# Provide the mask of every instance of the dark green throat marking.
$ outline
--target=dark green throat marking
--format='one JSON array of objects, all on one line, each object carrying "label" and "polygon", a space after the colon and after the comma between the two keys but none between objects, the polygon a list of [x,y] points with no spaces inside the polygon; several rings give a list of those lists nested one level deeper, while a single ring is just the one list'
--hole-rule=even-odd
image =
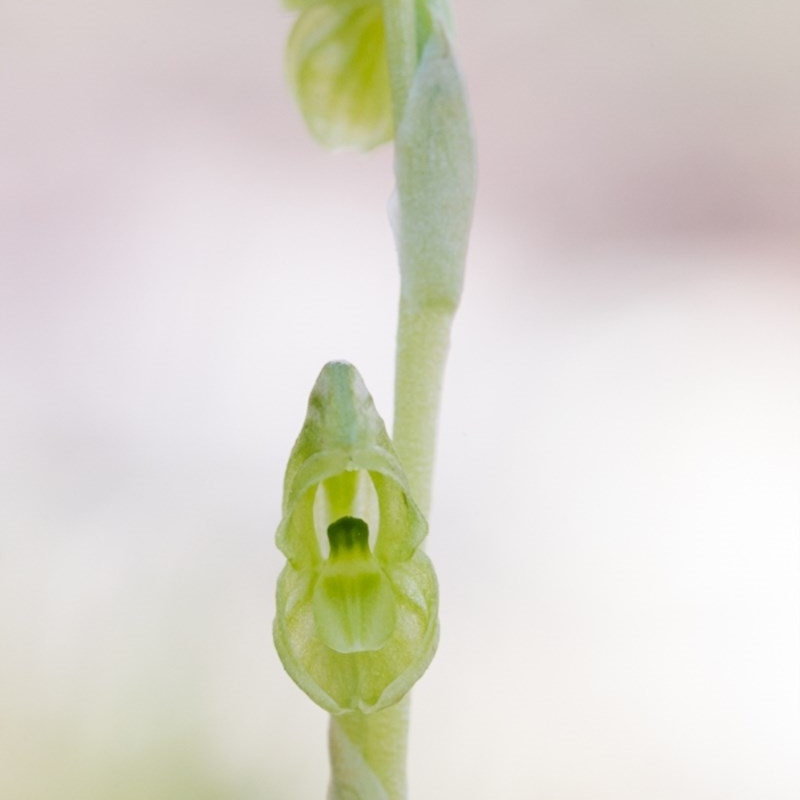
[{"label": "dark green throat marking", "polygon": [[393,634],[398,619],[393,587],[375,556],[371,553],[369,543],[369,527],[365,521],[357,517],[343,516],[330,525],[327,529],[331,553],[321,566],[313,597],[313,614],[318,635],[326,646],[339,653],[353,653],[370,652],[381,649]]},{"label": "dark green throat marking", "polygon": [[327,532],[330,545],[330,556],[333,560],[340,555],[369,553],[369,527],[361,518],[346,516],[335,521],[328,527]]}]

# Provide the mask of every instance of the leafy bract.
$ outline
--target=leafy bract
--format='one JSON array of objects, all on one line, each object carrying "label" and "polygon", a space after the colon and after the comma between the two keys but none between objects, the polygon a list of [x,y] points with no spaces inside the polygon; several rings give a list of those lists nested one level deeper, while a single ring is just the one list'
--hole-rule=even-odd
[{"label": "leafy bract", "polygon": [[403,118],[397,130],[395,146],[395,171],[397,182],[394,224],[401,269],[403,295],[418,307],[437,308],[454,311],[460,301],[468,240],[472,218],[476,186],[475,145],[465,90],[445,25],[435,18],[412,83]]}]

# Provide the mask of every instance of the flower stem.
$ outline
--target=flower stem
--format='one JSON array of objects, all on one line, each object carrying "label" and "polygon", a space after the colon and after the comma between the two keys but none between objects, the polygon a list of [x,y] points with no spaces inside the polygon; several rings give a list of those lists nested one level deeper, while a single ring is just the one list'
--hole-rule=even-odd
[{"label": "flower stem", "polygon": [[[415,192],[426,196],[425,183],[438,178],[427,174],[431,153],[436,153],[439,139],[407,134],[403,154],[406,166],[398,183],[398,193],[408,192],[405,208],[410,224],[400,232],[398,241],[403,275],[398,325],[395,382],[394,444],[410,485],[411,495],[425,517],[429,512],[440,397],[449,344],[451,323],[457,307],[466,236],[472,200],[464,200],[469,210],[463,235],[458,227],[460,216],[456,214],[456,235],[449,237],[442,268],[446,273],[444,302],[424,276],[432,274],[430,259],[441,255],[436,243],[431,248],[425,220],[428,211],[424,201],[415,200]],[[408,695],[396,705],[368,715],[357,712],[331,717],[329,733],[331,771],[328,800],[405,800],[409,709]],[[396,131],[403,120],[418,62],[416,0],[382,0]],[[468,176],[472,175],[473,159],[471,145],[454,151],[458,157],[466,155]],[[447,214],[453,206],[446,195],[437,212]],[[458,189],[454,191],[458,197],[470,195]],[[452,274],[448,271],[451,260],[456,266]],[[434,275],[433,286],[441,288]]]},{"label": "flower stem", "polygon": [[398,322],[393,440],[409,481],[412,495],[426,517],[430,511],[433,470],[438,416],[443,378],[449,346],[450,330],[454,312],[450,309],[418,308],[404,298],[401,302]]},{"label": "flower stem", "polygon": [[393,111],[396,129],[403,114],[416,67],[417,62],[416,17],[414,0],[382,0],[384,23],[392,97]]},{"label": "flower stem", "polygon": [[409,696],[398,703],[384,710],[367,715],[357,712],[330,718],[329,745],[332,772],[328,800],[406,800],[406,757],[408,736]]}]

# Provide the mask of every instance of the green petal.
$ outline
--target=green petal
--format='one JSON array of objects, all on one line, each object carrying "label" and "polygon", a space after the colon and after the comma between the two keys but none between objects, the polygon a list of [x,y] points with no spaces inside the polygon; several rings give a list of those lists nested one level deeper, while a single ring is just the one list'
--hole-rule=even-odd
[{"label": "green petal", "polygon": [[411,560],[384,569],[395,602],[396,618],[394,629],[385,644],[376,650],[342,653],[331,648],[319,633],[314,612],[314,595],[318,574],[309,569],[296,570],[287,564],[279,579],[277,597],[277,614],[273,631],[276,648],[286,670],[300,688],[319,705],[334,714],[355,711],[370,713],[392,705],[401,699],[425,671],[433,657],[438,641],[438,590],[432,565],[423,552],[417,551]]},{"label": "green petal", "polygon": [[379,710],[400,700],[426,669],[435,652],[438,636],[438,588],[432,565],[419,547],[427,532],[427,524],[408,493],[407,482],[382,421],[356,369],[345,362],[332,362],[323,369],[311,394],[306,421],[290,457],[285,479],[284,514],[275,539],[288,561],[278,581],[274,635],[276,647],[287,672],[313,700],[333,713]]},{"label": "green petal", "polygon": [[290,6],[302,10],[290,36],[287,52],[287,64],[290,82],[306,122],[313,136],[324,146],[369,149],[391,139],[394,133],[382,9],[380,0],[324,0],[320,2],[293,1]]}]

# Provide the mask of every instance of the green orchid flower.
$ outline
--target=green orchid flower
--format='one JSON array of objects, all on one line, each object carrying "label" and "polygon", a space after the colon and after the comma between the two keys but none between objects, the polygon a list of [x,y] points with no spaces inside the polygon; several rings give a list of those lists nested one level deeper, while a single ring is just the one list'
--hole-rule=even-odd
[{"label": "green orchid flower", "polygon": [[278,580],[274,641],[287,673],[318,704],[335,715],[357,710],[369,714],[397,703],[423,673],[434,655],[438,638],[438,587],[432,564],[419,547],[427,533],[427,522],[410,496],[407,481],[383,423],[357,370],[346,362],[331,362],[324,367],[310,396],[306,420],[289,459],[285,477],[283,515],[275,540],[288,561]]}]

